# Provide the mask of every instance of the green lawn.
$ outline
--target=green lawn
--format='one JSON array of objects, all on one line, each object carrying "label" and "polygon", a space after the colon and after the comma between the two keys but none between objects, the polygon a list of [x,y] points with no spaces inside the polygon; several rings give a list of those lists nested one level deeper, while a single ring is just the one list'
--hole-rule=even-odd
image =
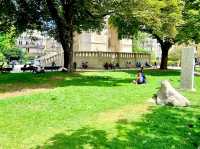
[{"label": "green lawn", "polygon": [[[196,92],[181,92],[192,102],[192,106],[187,108],[179,108],[155,106],[147,102],[158,89],[162,80],[166,79],[170,80],[175,87],[178,87],[180,82],[180,75],[178,71],[167,71],[163,72],[156,70],[146,70],[148,81],[147,85],[133,85],[131,82],[136,71],[116,72],[86,72],[70,74],[58,72],[39,74],[38,75],[29,73],[19,74],[0,74],[0,94],[3,98],[0,99],[0,148],[7,149],[41,148],[54,149],[79,149],[86,148],[102,149],[106,148],[117,149],[175,149],[196,149],[200,144],[200,77],[196,77]],[[25,96],[18,92],[23,89],[30,90]],[[35,88],[38,92],[32,92]],[[19,96],[13,96],[16,92]],[[4,93],[8,95],[3,97]],[[41,88],[46,90],[40,90]]]},{"label": "green lawn", "polygon": [[195,70],[196,72],[200,72],[200,67],[196,67]]}]

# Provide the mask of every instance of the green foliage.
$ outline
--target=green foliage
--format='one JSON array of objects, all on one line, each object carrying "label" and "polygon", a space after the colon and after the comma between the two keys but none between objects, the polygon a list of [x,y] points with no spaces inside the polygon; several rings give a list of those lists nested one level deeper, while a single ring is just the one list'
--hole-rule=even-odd
[{"label": "green foliage", "polygon": [[175,46],[169,53],[169,55],[168,59],[171,61],[180,61],[181,59],[181,51],[182,47]]},{"label": "green foliage", "polygon": [[25,1],[27,0],[20,1],[6,0],[2,0],[0,6],[0,27],[6,25],[7,27],[11,24],[16,27],[17,33],[21,33],[29,29],[35,29],[47,32],[50,35],[60,42],[63,48],[64,52],[64,67],[71,71],[73,70],[73,35],[75,31],[79,33],[83,31],[99,31],[104,28],[105,21],[105,17],[111,13],[113,8],[112,6],[118,2],[114,0],[69,0],[31,0]]},{"label": "green foliage", "polygon": [[23,53],[22,49],[18,48],[10,48],[5,50],[4,49],[3,53],[6,58],[6,59],[11,60],[18,60],[23,59],[24,55],[24,51]]},{"label": "green foliage", "polygon": [[8,32],[0,32],[0,51],[2,52],[8,50],[6,49],[10,49],[14,47],[15,45],[15,38],[16,40],[15,36],[16,38],[15,34],[16,36],[15,28],[11,28]]},{"label": "green foliage", "polygon": [[171,66],[180,66],[180,61],[172,60],[168,60],[168,65]]},{"label": "green foliage", "polygon": [[[22,1],[2,0],[1,4],[0,13],[0,20],[2,20],[0,25],[6,24],[10,23],[15,26],[18,32],[26,31],[26,29],[36,29],[46,31],[58,39],[60,36],[58,30],[63,29],[64,26],[68,28],[78,32],[85,31],[100,31],[103,27],[104,21],[104,17],[112,11],[111,9],[113,4],[113,1],[101,0],[102,1],[96,0],[86,0],[82,1],[78,0],[68,0],[70,1],[62,0],[64,1],[56,0],[36,0]],[[67,28],[62,32],[68,32]],[[5,22],[10,21],[11,17],[13,22]]]},{"label": "green foliage", "polygon": [[148,34],[144,33],[139,31],[137,35],[133,37],[132,41],[133,47],[133,51],[139,51],[144,52],[148,50],[145,49],[140,47],[142,46],[142,45],[149,36]]},{"label": "green foliage", "polygon": [[117,15],[112,15],[109,19],[109,24],[114,25],[112,26],[117,27],[118,31],[118,35],[119,39],[126,38],[128,38],[133,39],[137,34],[139,29],[139,25],[138,21],[134,18],[128,18],[127,16],[125,20],[124,17],[125,16]]},{"label": "green foliage", "polygon": [[133,52],[147,52],[147,50],[143,48],[137,47],[139,48],[135,48],[134,47]]},{"label": "green foliage", "polygon": [[178,41],[179,28],[178,27],[184,24],[183,16],[184,4],[184,0],[139,0],[135,1],[131,0],[127,0],[126,3],[122,3],[121,7],[119,7],[117,12],[111,16],[110,23],[117,27],[119,32],[119,37],[122,38],[124,37],[133,39],[134,36],[138,34],[138,31],[146,32],[152,35],[152,37],[156,38],[159,43],[160,43],[162,51],[162,57],[160,67],[160,69],[167,69],[167,60],[168,52],[172,46]]},{"label": "green foliage", "polygon": [[[200,25],[199,21],[200,15],[200,0],[170,0],[172,1],[166,0],[144,0],[136,1],[128,0],[119,8],[117,13],[111,17],[110,21],[113,25],[117,26],[119,31],[120,37],[127,37],[131,38],[138,33],[138,30],[151,33],[153,35],[155,35],[164,41],[167,40],[172,40],[173,44],[176,42],[186,43],[193,42],[200,43],[200,30],[199,32]],[[121,9],[126,8],[128,9]]]},{"label": "green foliage", "polygon": [[175,0],[171,1],[165,0],[159,1],[161,0],[146,0],[134,1],[130,0],[125,4],[120,7],[125,7],[126,4],[127,9],[123,9],[119,8],[119,13],[115,14],[116,15],[111,16],[110,23],[116,26],[117,26],[119,31],[120,37],[127,37],[132,38],[137,32],[138,34],[138,30],[144,31],[158,36],[162,39],[174,38],[176,36],[177,32],[176,26],[182,23],[182,16],[181,12],[182,8],[183,5],[181,0]]},{"label": "green foliage", "polygon": [[16,40],[16,31],[14,27],[11,27],[9,31],[0,33],[0,53],[3,55],[4,59],[5,61],[5,59],[10,60],[14,59],[15,60],[23,59],[24,57],[24,53],[22,49],[16,48],[15,42]]},{"label": "green foliage", "polygon": [[[27,51],[25,52],[23,52],[22,59],[22,61],[23,63],[27,63],[31,58],[28,53]],[[33,57],[32,59],[34,59]]]},{"label": "green foliage", "polygon": [[189,43],[194,42],[198,44],[199,42],[200,44],[200,29],[199,31],[200,25],[199,19],[200,17],[200,1],[198,0],[185,0],[185,6],[183,12],[184,25],[183,23],[180,27],[179,25],[179,33],[177,37],[177,40],[182,43]]},{"label": "green foliage", "polygon": [[0,64],[5,61],[5,55],[4,57],[3,53],[0,52]]}]

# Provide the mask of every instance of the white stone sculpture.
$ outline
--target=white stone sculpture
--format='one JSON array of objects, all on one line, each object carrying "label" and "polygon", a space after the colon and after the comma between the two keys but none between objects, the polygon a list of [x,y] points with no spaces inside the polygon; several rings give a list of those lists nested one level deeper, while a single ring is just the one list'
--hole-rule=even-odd
[{"label": "white stone sculpture", "polygon": [[169,81],[165,80],[166,81],[162,81],[160,90],[158,92],[155,98],[156,103],[160,105],[164,105],[179,106],[183,107],[191,105],[190,104],[190,103],[188,99],[187,99],[178,92],[173,88]]}]

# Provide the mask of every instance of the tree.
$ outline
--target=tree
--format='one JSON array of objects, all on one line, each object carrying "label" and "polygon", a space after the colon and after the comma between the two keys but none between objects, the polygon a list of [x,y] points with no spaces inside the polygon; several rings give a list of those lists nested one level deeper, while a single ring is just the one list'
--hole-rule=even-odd
[{"label": "tree", "polygon": [[181,45],[174,45],[176,46],[172,46],[174,47],[170,49],[172,50],[169,51],[169,58],[168,58],[170,63],[173,64],[177,64],[175,65],[180,64],[182,51],[183,46]]},{"label": "tree", "polygon": [[63,48],[64,52],[64,67],[69,69],[71,71],[73,67],[72,65],[73,61],[73,35],[75,31],[79,33],[83,31],[100,31],[104,26],[104,17],[113,11],[110,9],[113,4],[111,0],[83,0],[85,1],[77,0],[28,0],[30,1],[24,0],[2,0],[0,8],[0,27],[4,26],[8,27],[10,25],[14,25],[19,33],[23,32],[27,29],[37,29],[43,31],[45,31],[56,38],[61,44]]},{"label": "tree", "polygon": [[185,6],[183,10],[183,16],[184,24],[178,27],[179,31],[179,34],[177,35],[177,39],[179,42],[180,43],[196,43],[196,44],[200,43],[200,29],[199,31],[200,25],[200,0],[184,0],[185,4],[184,6]]},{"label": "tree", "polygon": [[16,48],[15,45],[16,33],[14,28],[12,27],[11,26],[10,30],[9,30],[5,33],[0,33],[0,61],[5,61],[7,59],[8,61],[15,60],[23,59],[25,54],[24,53],[22,50],[23,49]]},{"label": "tree", "polygon": [[15,46],[15,36],[16,38],[15,34],[16,36],[15,30],[12,26],[6,33],[0,32],[0,51],[3,52],[6,50],[11,48]]},{"label": "tree", "polygon": [[[131,0],[127,0],[124,4],[124,6],[119,7],[117,12],[119,12],[111,16],[110,23],[117,27],[118,29],[120,39],[121,38],[133,38],[133,36],[137,35],[138,31],[146,32],[152,35],[160,43],[162,52],[162,57],[161,62],[160,69],[167,69],[168,54],[169,50],[176,41],[176,37],[178,32],[177,26],[181,26],[179,25],[183,23],[182,21],[182,17],[183,3],[181,0],[143,0],[137,1]],[[122,8],[127,7],[127,10]]]},{"label": "tree", "polygon": [[0,66],[2,62],[3,63],[5,60],[5,55],[4,57],[3,53],[0,52]]},{"label": "tree", "polygon": [[25,54],[25,51],[24,53],[22,49],[13,47],[14,48],[7,49],[4,51],[3,52],[3,53],[5,57],[8,61],[17,60],[22,60],[24,58]]},{"label": "tree", "polygon": [[148,50],[144,49],[145,48],[141,46],[144,45],[145,40],[149,37],[149,35],[145,33],[141,32],[137,32],[139,33],[137,35],[133,37],[132,42],[133,51],[136,52],[144,52]]}]

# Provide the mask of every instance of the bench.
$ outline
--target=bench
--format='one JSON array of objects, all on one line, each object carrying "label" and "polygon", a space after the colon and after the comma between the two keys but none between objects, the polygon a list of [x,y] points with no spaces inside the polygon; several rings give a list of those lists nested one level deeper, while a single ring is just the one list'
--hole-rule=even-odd
[{"label": "bench", "polygon": [[9,72],[13,70],[13,68],[7,67],[3,68],[0,68],[0,72]]},{"label": "bench", "polygon": [[35,71],[36,69],[36,67],[32,66],[28,66],[30,67],[23,67],[22,66],[21,71],[25,72],[26,71]]}]

